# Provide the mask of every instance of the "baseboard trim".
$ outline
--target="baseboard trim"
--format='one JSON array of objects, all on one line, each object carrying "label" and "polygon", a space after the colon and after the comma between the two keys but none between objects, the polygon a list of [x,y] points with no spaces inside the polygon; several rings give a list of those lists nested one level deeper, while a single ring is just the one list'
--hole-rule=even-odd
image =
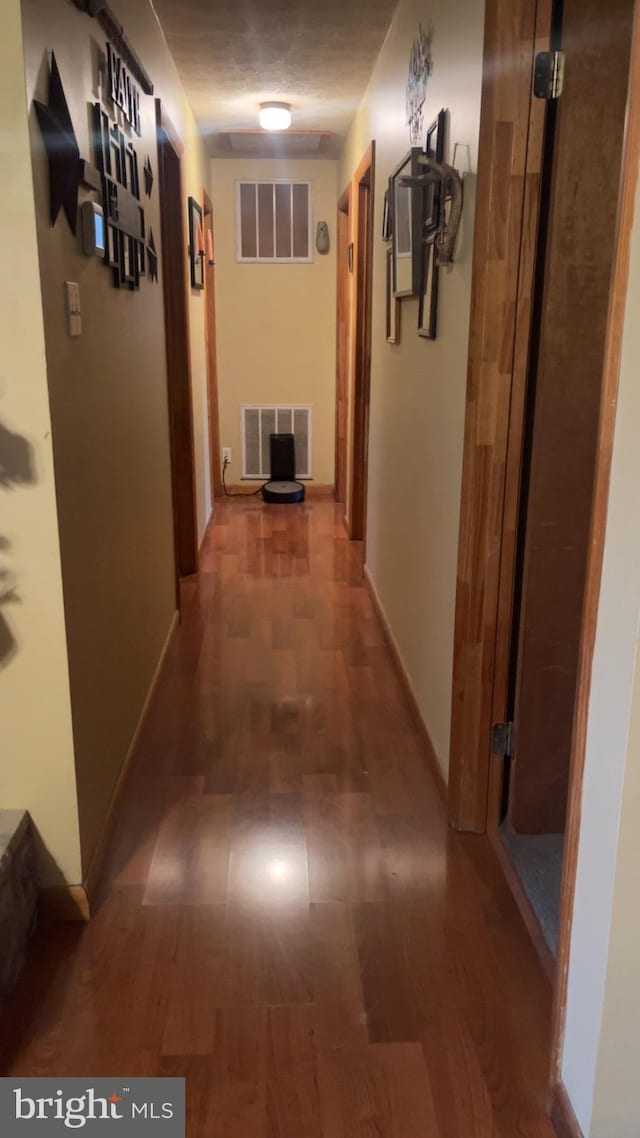
[{"label": "baseboard trim", "polygon": [[209,531],[214,521],[214,509],[212,507],[206,524],[203,533],[199,546],[199,557],[201,557],[206,543],[209,536]]},{"label": "baseboard trim", "polygon": [[81,885],[69,885],[43,888],[39,891],[38,900],[38,911],[39,917],[43,923],[89,922],[90,918],[90,906],[88,894],[86,888]]},{"label": "baseboard trim", "polygon": [[[334,484],[328,484],[303,481],[307,497],[335,497],[335,488]],[[243,494],[249,496],[261,487],[265,482],[259,481],[244,480],[243,482],[230,484],[227,489],[230,495],[236,495],[240,496]]]},{"label": "baseboard trim", "polygon": [[404,665],[397,642],[391,629],[379,595],[369,573],[367,565],[364,569],[364,578],[386,641],[389,648],[396,671],[409,705],[417,729],[424,745],[428,763],[443,801],[446,801],[447,790],[445,777],[433,746],[427,726],[424,720],[407,671]]},{"label": "baseboard trim", "polygon": [[176,610],[172,617],[162,650],[152,677],[139,718],[120,771],[98,842],[89,864],[84,887],[90,904],[95,901],[107,854],[117,819],[121,800],[127,780],[131,764],[150,705],[156,687],[169,649],[179,622],[179,614]]},{"label": "baseboard trim", "polygon": [[552,1123],[559,1138],[584,1138],[583,1134],[575,1115],[567,1091],[562,1082],[557,1082],[553,1089],[550,1114]]}]

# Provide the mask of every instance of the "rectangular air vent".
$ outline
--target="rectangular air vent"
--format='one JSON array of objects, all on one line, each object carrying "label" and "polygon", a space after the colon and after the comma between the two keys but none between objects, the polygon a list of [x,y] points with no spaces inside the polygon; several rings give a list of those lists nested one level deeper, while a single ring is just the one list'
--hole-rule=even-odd
[{"label": "rectangular air vent", "polygon": [[309,480],[312,476],[312,410],[311,406],[255,405],[243,405],[241,409],[242,461],[242,477],[249,479],[268,479],[270,475],[270,459],[269,442],[271,433],[293,433],[295,439],[296,477]]}]

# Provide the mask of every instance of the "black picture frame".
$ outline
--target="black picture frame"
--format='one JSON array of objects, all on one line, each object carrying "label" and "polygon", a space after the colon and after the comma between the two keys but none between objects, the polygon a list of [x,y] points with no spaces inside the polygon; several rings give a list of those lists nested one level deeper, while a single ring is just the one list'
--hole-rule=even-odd
[{"label": "black picture frame", "polygon": [[386,342],[392,344],[398,344],[400,339],[401,301],[393,295],[392,280],[392,249],[388,247],[386,255]]},{"label": "black picture frame", "polygon": [[418,333],[420,337],[432,340],[436,339],[437,333],[437,322],[439,275],[439,270],[436,261],[436,248],[434,240],[428,242],[424,242],[422,247],[421,280],[418,319]]},{"label": "black picture frame", "polygon": [[[441,163],[444,159],[447,116],[446,110],[442,109],[436,118],[427,129],[424,152],[425,156]],[[430,234],[436,231],[440,224],[441,198],[440,184],[436,182],[427,186],[424,191],[424,204],[423,235],[428,238]]]},{"label": "black picture frame", "polygon": [[94,103],[92,111],[92,130],[96,164],[101,177],[106,239],[105,243],[104,262],[112,270],[114,287],[138,290],[145,267],[145,214],[140,202],[140,190],[137,155],[134,146],[126,138],[117,122],[112,122],[99,103]]},{"label": "black picture frame", "polygon": [[390,204],[390,191],[387,189],[384,196],[382,230],[382,241],[386,243],[391,242],[392,234]]},{"label": "black picture frame", "polygon": [[192,289],[199,290],[204,289],[204,266],[205,252],[203,214],[202,206],[192,197],[188,197],[188,204],[189,246],[190,280]]},{"label": "black picture frame", "polygon": [[419,295],[421,284],[421,251],[422,245],[423,191],[422,187],[403,187],[400,182],[403,176],[418,177],[421,172],[419,160],[423,153],[422,147],[412,147],[392,173],[389,180],[389,197],[392,239],[392,271],[393,295],[398,298]]}]

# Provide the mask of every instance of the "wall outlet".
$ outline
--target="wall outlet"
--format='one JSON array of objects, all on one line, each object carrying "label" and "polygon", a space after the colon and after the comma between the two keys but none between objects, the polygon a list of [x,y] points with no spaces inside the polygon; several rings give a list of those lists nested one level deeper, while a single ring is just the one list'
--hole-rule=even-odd
[{"label": "wall outlet", "polygon": [[230,447],[224,447],[222,450],[222,457],[223,463],[231,463],[232,459],[232,451]]}]

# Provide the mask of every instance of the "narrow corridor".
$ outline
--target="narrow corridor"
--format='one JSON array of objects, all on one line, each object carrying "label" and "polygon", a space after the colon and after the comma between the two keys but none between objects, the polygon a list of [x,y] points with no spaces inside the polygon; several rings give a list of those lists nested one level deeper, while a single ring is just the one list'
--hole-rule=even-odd
[{"label": "narrow corridor", "polygon": [[265,507],[255,499],[217,504],[199,576],[184,584],[183,622],[173,642],[139,743],[109,861],[103,895],[90,926],[40,927],[33,940],[27,967],[2,1014],[2,1072],[26,1075],[186,1075],[189,1138],[551,1138],[553,1132],[544,1112],[551,994],[486,839],[453,834],[363,579],[360,546],[347,542],[336,504],[318,497],[303,507]]}]

